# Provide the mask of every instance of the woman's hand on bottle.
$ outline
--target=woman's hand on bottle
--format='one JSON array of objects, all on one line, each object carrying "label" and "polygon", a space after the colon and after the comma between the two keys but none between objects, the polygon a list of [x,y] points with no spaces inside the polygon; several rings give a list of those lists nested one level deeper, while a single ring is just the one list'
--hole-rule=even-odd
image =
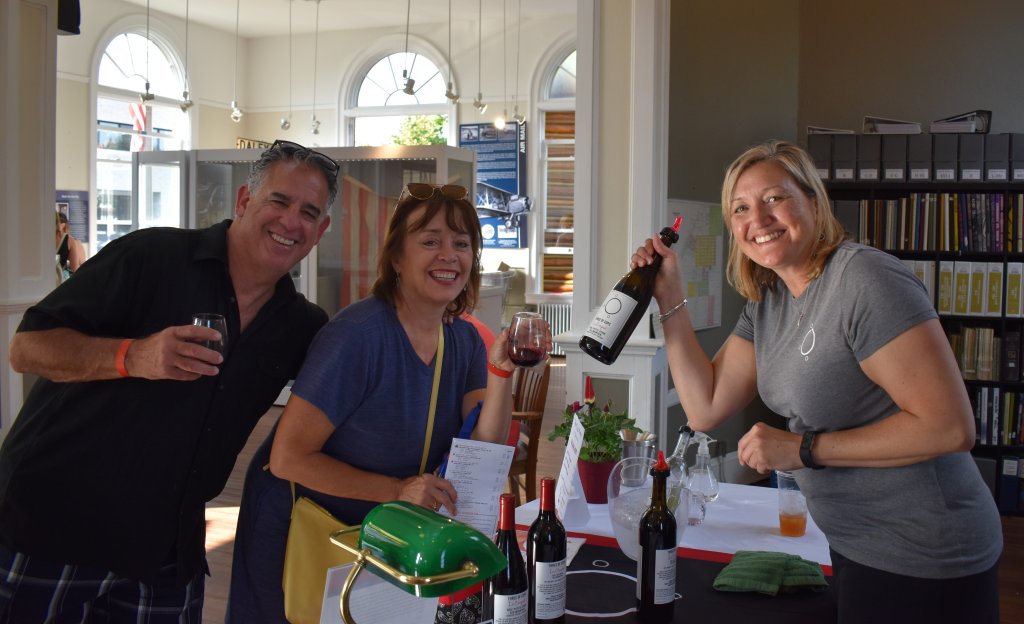
[{"label": "woman's hand on bottle", "polygon": [[437,511],[442,507],[447,508],[453,517],[457,514],[456,502],[458,496],[454,487],[449,481],[430,473],[407,478],[399,482],[398,500],[406,501]]},{"label": "woman's hand on bottle", "polygon": [[630,270],[651,265],[656,255],[661,255],[662,261],[655,283],[654,298],[661,304],[668,306],[674,305],[683,299],[681,277],[678,265],[678,257],[671,247],[666,246],[657,235],[645,240],[644,244],[637,249],[630,259]]}]

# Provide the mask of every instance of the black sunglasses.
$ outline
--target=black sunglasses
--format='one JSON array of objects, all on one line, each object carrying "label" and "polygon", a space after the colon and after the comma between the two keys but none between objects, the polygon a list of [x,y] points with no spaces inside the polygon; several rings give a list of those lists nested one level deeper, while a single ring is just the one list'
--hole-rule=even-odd
[{"label": "black sunglasses", "polygon": [[464,186],[450,184],[440,185],[425,183],[408,183],[403,190],[403,194],[407,193],[416,199],[423,201],[431,199],[435,194],[440,193],[442,197],[446,198],[453,201],[464,200],[469,195],[467,190]]},{"label": "black sunglasses", "polygon": [[269,149],[268,151],[276,150],[290,157],[297,155],[304,158],[309,157],[331,174],[335,176],[339,174],[340,167],[336,161],[324,154],[301,145],[297,143],[285,140],[276,140]]}]

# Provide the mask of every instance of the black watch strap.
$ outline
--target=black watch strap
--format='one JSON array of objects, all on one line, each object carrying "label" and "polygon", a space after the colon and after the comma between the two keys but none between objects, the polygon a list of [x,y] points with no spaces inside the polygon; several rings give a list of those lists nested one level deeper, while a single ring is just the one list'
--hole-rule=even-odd
[{"label": "black watch strap", "polygon": [[808,431],[803,433],[802,440],[800,447],[799,453],[801,461],[805,467],[816,470],[825,468],[825,466],[818,465],[814,461],[811,451],[817,432],[813,431]]}]

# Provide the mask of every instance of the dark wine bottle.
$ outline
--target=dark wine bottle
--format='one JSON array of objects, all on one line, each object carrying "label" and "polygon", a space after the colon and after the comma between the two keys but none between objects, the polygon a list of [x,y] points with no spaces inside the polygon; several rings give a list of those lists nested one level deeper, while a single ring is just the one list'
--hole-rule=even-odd
[{"label": "dark wine bottle", "polygon": [[484,585],[483,621],[493,620],[493,624],[526,624],[528,619],[528,581],[525,563],[519,549],[514,520],[515,498],[513,494],[502,494],[500,498],[498,528],[495,542],[506,558],[507,567],[488,579]]},{"label": "dark wine bottle", "polygon": [[[659,255],[655,254],[652,264],[635,269],[623,276],[613,288],[597,311],[579,343],[580,349],[604,364],[612,365],[638,324],[646,313],[653,295],[654,283],[663,258]],[[663,228],[658,236],[665,245],[670,246],[679,239],[678,230],[683,218],[677,217],[672,227]]]},{"label": "dark wine bottle", "polygon": [[563,526],[556,516],[554,503],[555,479],[543,478],[540,484],[540,510],[538,516],[529,529],[527,540],[527,559],[529,579],[529,624],[564,623],[566,595],[566,534]]},{"label": "dark wine bottle", "polygon": [[663,451],[659,451],[658,460],[652,467],[650,473],[653,478],[651,504],[641,517],[639,525],[639,543],[640,551],[637,570],[637,608],[639,621],[646,623],[660,623],[673,621],[676,580],[676,520],[666,501],[666,485],[670,470]]}]

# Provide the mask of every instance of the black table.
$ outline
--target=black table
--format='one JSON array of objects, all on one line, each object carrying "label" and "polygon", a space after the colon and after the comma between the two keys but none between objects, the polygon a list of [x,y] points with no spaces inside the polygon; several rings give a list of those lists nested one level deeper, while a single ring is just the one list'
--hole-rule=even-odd
[{"label": "black table", "polygon": [[[805,590],[798,593],[773,596],[755,593],[721,592],[713,589],[713,581],[726,564],[682,557],[677,560],[677,599],[674,612],[674,623],[727,624],[753,622],[760,624],[826,624],[837,622],[836,600],[831,577],[826,577],[830,584],[827,590],[819,592]],[[568,571],[567,584],[567,623],[634,623],[639,621],[635,612],[636,592],[636,562],[625,556],[618,548],[588,543],[581,547]]]}]

